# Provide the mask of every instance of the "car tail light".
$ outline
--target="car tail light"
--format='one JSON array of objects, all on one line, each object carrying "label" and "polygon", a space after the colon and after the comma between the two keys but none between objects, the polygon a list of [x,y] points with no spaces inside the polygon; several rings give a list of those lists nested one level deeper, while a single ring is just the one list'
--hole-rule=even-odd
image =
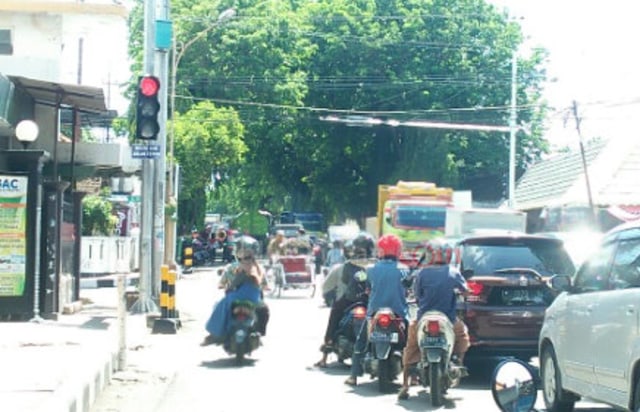
[{"label": "car tail light", "polygon": [[377,324],[381,327],[386,328],[391,324],[391,316],[387,314],[383,314],[379,316],[377,320]]},{"label": "car tail light", "polygon": [[366,316],[366,310],[364,307],[360,306],[359,306],[353,309],[353,317],[356,319],[364,319]]},{"label": "car tail light", "polygon": [[485,286],[481,283],[473,281],[469,281],[468,283],[467,281],[468,288],[469,286],[470,294],[473,296],[480,296]]},{"label": "car tail light", "polygon": [[432,336],[436,336],[440,335],[440,323],[436,320],[429,320],[427,323],[426,327],[426,331],[428,335]]}]

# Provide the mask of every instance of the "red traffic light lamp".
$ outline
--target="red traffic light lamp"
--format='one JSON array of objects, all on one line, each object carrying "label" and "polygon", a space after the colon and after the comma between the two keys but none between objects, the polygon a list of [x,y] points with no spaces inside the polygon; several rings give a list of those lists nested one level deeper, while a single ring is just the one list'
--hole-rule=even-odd
[{"label": "red traffic light lamp", "polygon": [[160,106],[158,93],[160,88],[160,82],[158,78],[154,76],[147,75],[140,78],[137,91],[136,112],[136,138],[144,140],[156,140],[160,130],[160,126],[158,117]]},{"label": "red traffic light lamp", "polygon": [[151,97],[155,96],[158,92],[160,87],[159,81],[156,77],[152,76],[146,76],[141,78],[139,86],[140,91],[144,96]]}]

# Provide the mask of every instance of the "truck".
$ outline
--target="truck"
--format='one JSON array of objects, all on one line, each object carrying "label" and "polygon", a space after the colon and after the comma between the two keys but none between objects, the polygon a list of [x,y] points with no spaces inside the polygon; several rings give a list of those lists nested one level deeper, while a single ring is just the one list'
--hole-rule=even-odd
[{"label": "truck", "polygon": [[432,182],[398,181],[396,185],[379,185],[378,190],[377,231],[377,237],[387,234],[396,234],[403,242],[403,253],[401,261],[410,265],[415,264],[423,251],[425,243],[431,239],[444,236],[445,232],[446,210],[455,207],[471,207],[471,191],[455,191],[451,188],[438,186]]},{"label": "truck", "polygon": [[460,237],[480,231],[491,231],[495,230],[506,231],[526,232],[527,214],[524,212],[506,208],[462,208],[454,207],[446,210],[445,227],[445,236],[450,237]]},{"label": "truck", "polygon": [[280,224],[291,223],[298,223],[303,226],[308,235],[319,238],[324,236],[326,228],[323,214],[318,212],[302,211],[285,211],[280,214]]}]

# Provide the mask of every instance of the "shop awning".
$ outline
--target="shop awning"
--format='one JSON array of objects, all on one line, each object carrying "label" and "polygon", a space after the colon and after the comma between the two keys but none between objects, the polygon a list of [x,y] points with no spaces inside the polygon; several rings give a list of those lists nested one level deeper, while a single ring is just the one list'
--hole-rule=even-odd
[{"label": "shop awning", "polygon": [[607,208],[607,212],[617,219],[618,219],[624,222],[632,221],[640,218],[640,205],[621,205],[617,206],[611,206]]},{"label": "shop awning", "polygon": [[17,76],[8,76],[17,88],[21,88],[33,98],[38,103],[52,105],[56,105],[74,107],[81,111],[86,112],[103,113],[107,111],[104,94],[102,89],[97,87],[80,85],[66,84],[34,79]]}]

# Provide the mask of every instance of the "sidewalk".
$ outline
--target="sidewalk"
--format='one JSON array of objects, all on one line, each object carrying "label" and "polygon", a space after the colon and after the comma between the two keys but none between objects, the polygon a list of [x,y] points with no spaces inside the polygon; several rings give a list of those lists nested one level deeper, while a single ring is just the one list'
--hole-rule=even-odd
[{"label": "sidewalk", "polygon": [[[116,287],[90,289],[81,289],[80,297],[90,302],[84,303],[81,311],[68,315],[60,315],[58,321],[0,322],[0,364],[3,372],[0,376],[0,410],[11,412],[88,412],[96,397],[105,387],[118,367],[119,333],[117,314],[118,297]],[[150,333],[146,325],[146,315],[126,315],[126,343],[128,348],[145,341]]]}]

